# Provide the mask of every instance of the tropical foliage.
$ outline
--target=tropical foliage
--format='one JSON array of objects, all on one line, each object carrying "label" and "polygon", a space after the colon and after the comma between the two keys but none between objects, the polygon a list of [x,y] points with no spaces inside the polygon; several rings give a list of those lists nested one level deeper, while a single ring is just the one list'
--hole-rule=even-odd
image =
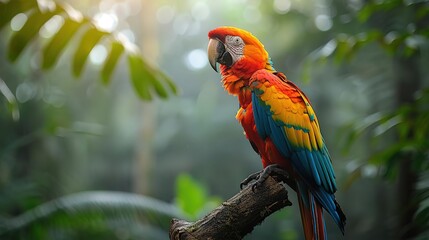
[{"label": "tropical foliage", "polygon": [[[347,1],[305,1],[283,0],[261,1],[239,0],[199,1],[169,1],[109,0],[87,1],[5,0],[0,2],[0,237],[10,239],[167,239],[168,218],[173,217],[194,220],[220,203],[220,198],[227,199],[239,190],[239,182],[250,173],[260,170],[261,165],[234,119],[236,100],[226,96],[218,81],[219,77],[207,65],[205,53],[207,31],[219,25],[233,25],[250,30],[265,44],[277,69],[284,72],[306,92],[317,112],[323,133],[331,154],[339,186],[338,199],[347,215],[346,239],[427,239],[429,182],[428,177],[428,87],[429,79],[427,74],[429,9],[426,1],[413,0]],[[292,207],[276,213],[255,229],[246,239],[302,239],[299,213]],[[106,12],[121,22],[115,30],[101,29],[95,17]],[[101,46],[106,50],[104,60],[96,65],[91,58]],[[342,234],[328,221],[327,229],[331,238],[340,239]],[[173,96],[177,91],[165,73],[174,76],[174,82],[184,90],[180,97]],[[146,100],[169,97],[174,101],[153,101],[143,104],[133,93]],[[139,191],[135,186],[138,182],[147,185],[147,191]],[[156,52],[156,59],[150,59],[146,53],[147,48]],[[124,29],[135,34],[135,41],[124,33]],[[136,160],[144,160],[143,168],[137,168]],[[142,43],[143,55],[133,42]]]},{"label": "tropical foliage", "polygon": [[173,217],[183,217],[179,209],[172,205],[148,197],[140,196],[136,194],[116,192],[97,192],[84,192],[62,197],[43,204],[18,216],[11,219],[3,219],[0,224],[0,237],[8,239],[77,239],[111,238],[116,235],[115,238],[122,239],[121,234],[125,235],[129,239],[166,239],[166,234],[165,229],[168,229],[170,222]]},{"label": "tropical foliage", "polygon": [[72,72],[74,76],[79,77],[84,69],[85,64],[90,53],[97,44],[105,44],[110,46],[110,50],[105,60],[102,68],[100,72],[102,83],[109,84],[114,69],[123,54],[127,57],[131,81],[139,97],[145,100],[150,100],[154,94],[163,98],[167,98],[170,93],[177,93],[176,85],[161,71],[155,68],[148,63],[141,54],[137,46],[128,40],[125,36],[111,32],[106,31],[95,25],[93,20],[89,17],[88,18],[68,4],[53,1],[35,0],[14,0],[12,1],[0,2],[0,30],[15,17],[20,14],[27,14],[26,20],[22,27],[15,32],[9,41],[8,54],[8,58],[12,61],[16,61],[26,47],[33,42],[38,41],[38,34],[41,28],[50,21],[61,19],[62,24],[57,31],[44,46],[42,50],[42,61],[41,65],[42,69],[51,69],[68,46],[73,38],[80,38],[79,44],[75,47],[72,62]]},{"label": "tropical foliage", "polygon": [[399,203],[397,209],[397,223],[400,229],[397,233],[403,239],[428,236],[429,204],[429,142],[427,136],[429,136],[429,89],[423,87],[424,76],[421,74],[424,70],[420,63],[421,57],[427,50],[429,46],[429,7],[425,1],[405,1],[393,0],[391,1],[370,1],[356,12],[358,22],[368,25],[368,30],[355,34],[341,34],[320,50],[318,56],[326,57],[332,55],[338,63],[350,60],[359,50],[372,43],[378,43],[393,59],[393,63],[396,69],[396,83],[395,90],[398,97],[395,101],[394,109],[379,111],[368,116],[361,122],[349,125],[344,129],[351,129],[344,144],[346,151],[359,138],[364,138],[369,135],[372,143],[373,153],[368,158],[368,162],[355,170],[349,179],[349,183],[359,178],[367,165],[378,166],[380,174],[390,180],[398,182]]}]

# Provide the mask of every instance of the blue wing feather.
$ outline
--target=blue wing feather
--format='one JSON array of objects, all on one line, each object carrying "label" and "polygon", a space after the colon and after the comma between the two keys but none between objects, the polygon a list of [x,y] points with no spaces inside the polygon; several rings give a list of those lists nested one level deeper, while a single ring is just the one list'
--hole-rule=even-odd
[{"label": "blue wing feather", "polygon": [[[260,96],[264,93],[261,89],[256,88],[252,90],[252,99],[253,109],[256,127],[259,136],[263,139],[270,138],[276,147],[285,159],[289,159],[297,172],[312,190],[315,197],[330,214],[339,225],[340,223],[340,217],[336,211],[335,198],[333,194],[336,190],[335,177],[330,160],[328,152],[325,145],[320,149],[315,149],[311,150],[297,146],[291,143],[287,135],[285,128],[293,128],[308,135],[310,130],[302,126],[296,126],[276,121],[273,116],[269,102],[263,101]],[[309,116],[311,121],[315,121],[314,116]],[[302,141],[298,134],[296,137]]]}]

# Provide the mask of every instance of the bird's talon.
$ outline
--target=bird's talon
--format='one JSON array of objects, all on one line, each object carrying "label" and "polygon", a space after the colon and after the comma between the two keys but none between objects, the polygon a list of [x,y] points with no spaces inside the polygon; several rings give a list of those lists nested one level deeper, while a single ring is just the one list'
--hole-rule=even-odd
[{"label": "bird's talon", "polygon": [[255,192],[256,188],[258,188],[262,183],[263,182],[255,181],[252,186],[252,193],[253,191],[255,194],[256,190]]},{"label": "bird's talon", "polygon": [[260,175],[261,174],[263,170],[260,171],[255,173],[254,173],[250,175],[240,183],[240,189],[242,189],[246,186],[251,182],[253,181],[257,181],[259,179]]},{"label": "bird's talon", "polygon": [[244,180],[241,182],[240,187],[242,189],[251,182],[254,181],[251,186],[253,193],[269,176],[273,176],[277,179],[279,179],[282,181],[287,181],[289,178],[289,174],[278,165],[277,164],[273,164],[268,166],[261,171],[254,173],[250,175]]}]

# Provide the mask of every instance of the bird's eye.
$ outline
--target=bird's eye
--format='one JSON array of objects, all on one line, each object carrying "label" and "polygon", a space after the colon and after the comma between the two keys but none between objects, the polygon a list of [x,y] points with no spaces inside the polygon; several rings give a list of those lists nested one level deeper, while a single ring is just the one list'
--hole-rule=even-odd
[{"label": "bird's eye", "polygon": [[236,46],[240,46],[242,43],[243,42],[241,38],[237,36],[236,36],[232,38],[232,43]]}]

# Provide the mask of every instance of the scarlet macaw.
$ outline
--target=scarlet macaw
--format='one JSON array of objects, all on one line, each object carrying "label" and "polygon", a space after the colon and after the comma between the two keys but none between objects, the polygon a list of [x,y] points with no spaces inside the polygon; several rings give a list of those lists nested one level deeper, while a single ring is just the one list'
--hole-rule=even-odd
[{"label": "scarlet macaw", "polygon": [[344,234],[344,229],[346,218],[335,198],[334,194],[337,189],[334,172],[329,154],[320,131],[319,123],[309,100],[301,90],[282,73],[275,70],[267,52],[261,42],[249,32],[235,27],[219,27],[209,32],[208,57],[211,65],[217,72],[219,66],[223,86],[229,94],[237,96],[240,107],[235,118],[240,122],[251,145],[260,156],[264,168],[275,165],[286,171],[294,181],[294,189],[297,193],[303,227],[306,240],[328,239],[323,214],[323,208],[329,213]]}]

